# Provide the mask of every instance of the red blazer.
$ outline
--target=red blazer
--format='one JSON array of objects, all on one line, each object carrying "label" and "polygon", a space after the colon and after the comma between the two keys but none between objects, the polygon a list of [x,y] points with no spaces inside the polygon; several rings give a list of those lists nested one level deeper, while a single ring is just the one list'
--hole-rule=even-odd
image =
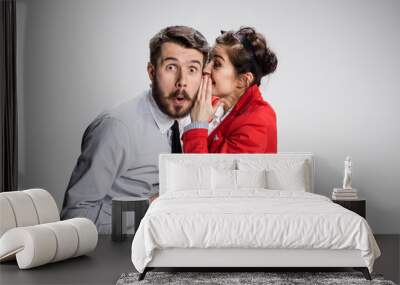
[{"label": "red blazer", "polygon": [[208,135],[208,130],[204,128],[191,129],[185,132],[182,137],[184,153],[277,153],[277,138],[276,117],[275,112],[271,106],[263,99],[257,85],[253,85],[241,97],[232,110],[222,122]]}]

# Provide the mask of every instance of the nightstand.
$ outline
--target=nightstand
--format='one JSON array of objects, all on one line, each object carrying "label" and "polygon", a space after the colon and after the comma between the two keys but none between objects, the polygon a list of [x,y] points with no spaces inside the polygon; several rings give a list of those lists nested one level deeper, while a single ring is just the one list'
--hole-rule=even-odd
[{"label": "nightstand", "polygon": [[357,199],[355,200],[332,200],[333,202],[338,204],[347,209],[352,211],[356,213],[364,218],[366,218],[366,200],[364,199]]}]

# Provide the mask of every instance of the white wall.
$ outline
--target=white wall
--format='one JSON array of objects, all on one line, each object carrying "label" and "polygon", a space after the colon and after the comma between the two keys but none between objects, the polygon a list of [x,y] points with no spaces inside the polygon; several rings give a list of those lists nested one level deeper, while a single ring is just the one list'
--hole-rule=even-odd
[{"label": "white wall", "polygon": [[317,166],[316,191],[328,196],[333,188],[341,185],[344,157],[349,154],[353,157],[353,168],[354,185],[367,200],[367,218],[375,233],[400,233],[400,196],[399,181],[400,165],[398,110],[400,95],[399,73],[400,67],[400,2],[395,0],[351,1],[245,1],[174,1],[38,0],[18,0],[18,31],[24,34],[18,37],[19,89],[21,136],[21,188],[42,187],[53,193],[60,207],[68,180],[79,153],[82,134],[89,122],[104,108],[134,96],[149,85],[145,70],[148,59],[148,41],[162,27],[175,24],[188,25],[199,29],[212,43],[221,29],[236,29],[242,25],[254,26],[268,38],[279,59],[278,71],[262,85],[263,95],[275,108],[278,118],[279,152],[308,151],[315,153]]}]

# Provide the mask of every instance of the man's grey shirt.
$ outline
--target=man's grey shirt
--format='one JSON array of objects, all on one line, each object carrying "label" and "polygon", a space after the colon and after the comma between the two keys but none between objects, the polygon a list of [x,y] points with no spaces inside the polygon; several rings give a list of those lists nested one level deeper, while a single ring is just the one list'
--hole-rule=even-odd
[{"label": "man's grey shirt", "polygon": [[[65,195],[63,207],[61,214],[62,219],[77,217],[87,217],[95,223],[100,233],[111,233],[111,202],[113,198],[123,196],[150,197],[158,192],[158,157],[160,153],[171,153],[170,129],[175,120],[160,111],[149,90],[141,95],[99,115],[88,127],[83,136],[81,148],[81,154],[74,169]],[[181,135],[184,126],[191,122],[188,116],[179,120]]]}]

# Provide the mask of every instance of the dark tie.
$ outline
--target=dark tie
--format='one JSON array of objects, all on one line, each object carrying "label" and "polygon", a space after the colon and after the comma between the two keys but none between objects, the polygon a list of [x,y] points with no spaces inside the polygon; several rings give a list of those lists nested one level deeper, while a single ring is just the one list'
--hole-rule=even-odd
[{"label": "dark tie", "polygon": [[172,132],[171,139],[171,152],[174,153],[182,153],[182,149],[180,139],[179,125],[177,120],[175,120],[174,123],[171,128]]}]

